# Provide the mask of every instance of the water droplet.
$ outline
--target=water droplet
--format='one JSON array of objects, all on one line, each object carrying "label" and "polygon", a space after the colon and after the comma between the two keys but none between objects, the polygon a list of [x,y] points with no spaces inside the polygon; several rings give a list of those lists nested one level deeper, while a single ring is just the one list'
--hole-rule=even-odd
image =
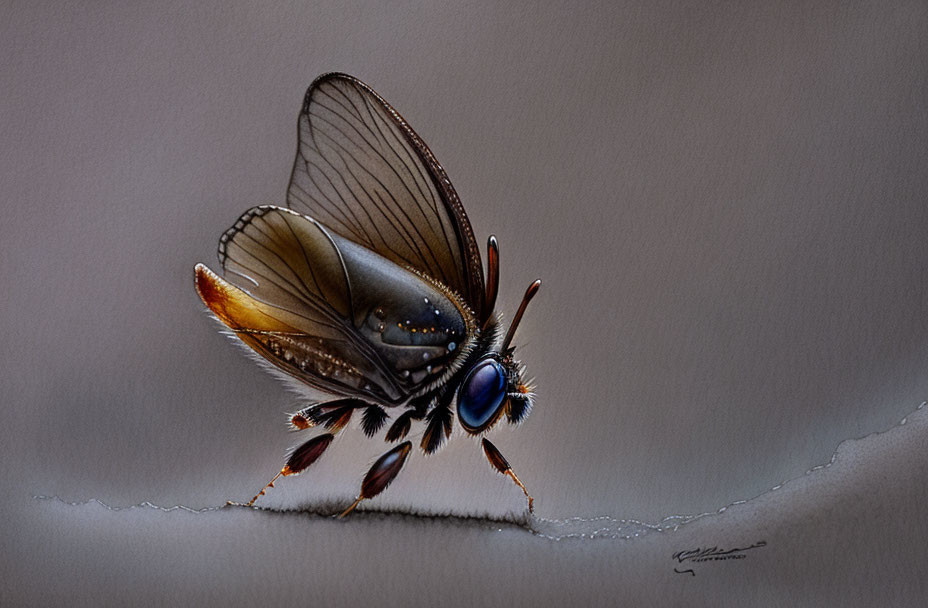
[{"label": "water droplet", "polygon": [[426,296],[424,299],[424,303],[427,304],[429,303],[429,300]]},{"label": "water droplet", "polygon": [[440,312],[437,308],[436,310],[435,308],[434,313],[436,316],[440,315]]},{"label": "water droplet", "polygon": [[404,370],[401,372],[401,376],[404,378],[408,378],[410,374],[410,371],[408,370]]},{"label": "water droplet", "polygon": [[451,352],[455,350],[457,346],[455,342],[450,342],[447,347],[448,351]]},{"label": "water droplet", "polygon": [[422,356],[423,360],[427,360],[430,358],[430,354],[428,352],[424,352]]},{"label": "water droplet", "polygon": [[378,332],[383,332],[385,329],[385,324],[381,322],[381,323],[378,324],[377,329]]},{"label": "water droplet", "polygon": [[383,320],[385,317],[385,313],[382,307],[376,307],[373,314],[379,319]]},{"label": "water droplet", "polygon": [[433,368],[431,365],[427,365],[426,368],[426,372],[431,375]]}]

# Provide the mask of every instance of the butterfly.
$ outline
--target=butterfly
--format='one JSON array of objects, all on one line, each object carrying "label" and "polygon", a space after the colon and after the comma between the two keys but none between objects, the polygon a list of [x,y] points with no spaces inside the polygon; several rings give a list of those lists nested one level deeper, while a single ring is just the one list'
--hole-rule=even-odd
[{"label": "butterfly", "polygon": [[[514,355],[513,336],[526,308],[542,282],[531,283],[506,334],[502,335],[500,317],[494,312],[499,282],[499,246],[494,236],[488,239],[486,276],[474,233],[460,200],[440,163],[404,118],[368,85],[344,73],[327,73],[315,79],[306,92],[298,123],[298,148],[288,188],[286,208],[268,205],[248,209],[220,238],[218,254],[222,277],[202,264],[195,266],[195,289],[211,313],[274,372],[308,390],[314,401],[288,418],[293,430],[323,427],[326,431],[292,450],[283,468],[247,505],[252,506],[280,477],[299,474],[316,461],[353,416],[360,415],[362,432],[373,438],[390,422],[384,438],[393,444],[407,438],[413,424],[425,425],[419,446],[426,455],[440,449],[452,432],[455,417],[467,435],[481,436],[503,418],[516,425],[528,415],[535,395]],[[362,501],[382,493],[402,469],[413,446],[407,439],[381,456],[364,477],[358,499],[341,514],[343,518]],[[490,464],[522,489],[531,513],[534,501],[499,450],[484,436],[481,445]]]}]

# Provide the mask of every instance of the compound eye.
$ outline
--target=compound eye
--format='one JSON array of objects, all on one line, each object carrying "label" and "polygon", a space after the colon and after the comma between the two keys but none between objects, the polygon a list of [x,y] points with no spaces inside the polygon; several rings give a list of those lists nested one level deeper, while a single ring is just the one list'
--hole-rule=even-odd
[{"label": "compound eye", "polygon": [[463,381],[458,397],[458,414],[461,424],[468,432],[479,433],[495,420],[506,394],[506,374],[500,363],[493,359],[488,359],[478,363],[472,368]]}]

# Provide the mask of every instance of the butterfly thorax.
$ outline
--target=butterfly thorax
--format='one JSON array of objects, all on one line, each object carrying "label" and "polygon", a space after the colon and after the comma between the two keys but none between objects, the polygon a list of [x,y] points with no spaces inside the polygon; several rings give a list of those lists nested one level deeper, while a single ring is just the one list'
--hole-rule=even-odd
[{"label": "butterfly thorax", "polygon": [[455,360],[448,365],[447,372],[433,382],[418,394],[408,400],[403,406],[424,415],[436,407],[451,405],[456,392],[464,377],[477,362],[491,352],[499,337],[498,324],[494,318],[489,325],[482,330],[476,330],[472,338]]}]

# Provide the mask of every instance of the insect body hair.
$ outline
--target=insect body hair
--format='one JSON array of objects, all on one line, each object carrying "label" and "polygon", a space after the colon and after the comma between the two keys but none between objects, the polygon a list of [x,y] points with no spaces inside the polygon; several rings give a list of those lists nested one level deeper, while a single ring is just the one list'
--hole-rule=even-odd
[{"label": "insect body hair", "polygon": [[287,390],[298,397],[301,401],[314,402],[330,397],[329,396],[315,388],[304,383],[276,367],[263,356],[252,348],[242,340],[235,331],[230,329],[210,310],[206,308],[205,312],[219,325],[219,332],[244,352],[247,357],[253,361],[262,369],[283,383]]}]

